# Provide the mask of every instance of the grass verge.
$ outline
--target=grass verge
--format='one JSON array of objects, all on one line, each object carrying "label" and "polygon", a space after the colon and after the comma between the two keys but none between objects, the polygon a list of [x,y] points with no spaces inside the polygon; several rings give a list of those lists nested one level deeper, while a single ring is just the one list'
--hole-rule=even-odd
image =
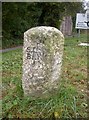
[{"label": "grass verge", "polygon": [[19,49],[12,51],[4,53],[3,52],[2,59],[2,66],[3,70],[2,75],[2,91],[3,89],[2,96],[2,114],[3,118],[50,118],[50,120],[54,118],[70,118],[68,119],[77,118],[87,118],[87,93],[86,95],[87,87],[87,47],[78,46],[78,43],[87,41],[87,39],[86,35],[81,35],[80,38],[74,37],[67,38],[65,39],[64,52],[63,60],[62,73],[59,91],[58,92],[54,97],[50,97],[47,99],[42,99],[42,98],[31,100],[31,98],[29,97],[24,97],[23,94],[22,85],[21,87],[22,81],[21,82],[22,76],[22,49]]}]

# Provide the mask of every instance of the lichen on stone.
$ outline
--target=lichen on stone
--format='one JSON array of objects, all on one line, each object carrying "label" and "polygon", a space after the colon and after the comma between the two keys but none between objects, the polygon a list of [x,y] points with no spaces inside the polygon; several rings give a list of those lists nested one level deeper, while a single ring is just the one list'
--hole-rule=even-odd
[{"label": "lichen on stone", "polygon": [[44,96],[47,94],[51,94],[51,92],[49,92],[58,88],[58,85],[60,78],[61,71],[62,61],[63,50],[64,38],[61,32],[57,29],[53,27],[42,26],[40,27],[35,27],[30,29],[24,33],[24,38],[23,55],[23,71],[22,84],[24,92],[25,95],[34,96],[32,97],[40,96]]}]

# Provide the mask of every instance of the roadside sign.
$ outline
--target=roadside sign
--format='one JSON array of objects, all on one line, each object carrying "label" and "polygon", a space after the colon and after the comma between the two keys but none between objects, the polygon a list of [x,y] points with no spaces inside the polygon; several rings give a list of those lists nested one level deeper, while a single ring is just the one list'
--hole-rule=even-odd
[{"label": "roadside sign", "polygon": [[89,29],[89,14],[84,13],[86,14],[82,13],[77,13],[76,18],[76,27],[74,28],[79,29]]}]

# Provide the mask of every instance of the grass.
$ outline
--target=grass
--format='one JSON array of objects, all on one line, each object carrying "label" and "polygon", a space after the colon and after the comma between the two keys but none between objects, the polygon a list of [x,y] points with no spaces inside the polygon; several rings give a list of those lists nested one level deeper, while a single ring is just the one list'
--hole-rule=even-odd
[{"label": "grass", "polygon": [[68,119],[77,118],[87,118],[87,97],[86,93],[87,89],[87,47],[78,46],[78,43],[87,41],[86,35],[81,35],[81,37],[80,38],[76,37],[72,37],[68,38],[65,39],[64,52],[63,60],[62,73],[60,85],[59,90],[56,95],[53,96],[55,97],[50,97],[47,99],[43,99],[41,98],[37,99],[37,98],[33,100],[29,97],[24,97],[23,92],[22,85],[21,87],[22,81],[21,82],[22,76],[22,49],[19,49],[12,51],[7,52],[2,54],[2,61],[3,59],[2,66],[3,70],[2,75],[2,91],[3,89],[2,96],[2,117],[5,118],[49,118],[50,120],[54,118],[70,118]]}]

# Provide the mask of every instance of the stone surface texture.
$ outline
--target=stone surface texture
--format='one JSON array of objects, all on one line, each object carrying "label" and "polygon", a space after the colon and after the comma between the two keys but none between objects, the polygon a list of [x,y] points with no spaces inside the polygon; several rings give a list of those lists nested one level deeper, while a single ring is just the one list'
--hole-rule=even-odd
[{"label": "stone surface texture", "polygon": [[33,97],[48,96],[51,94],[53,94],[53,92],[59,88],[60,77],[61,71],[62,61],[64,42],[64,37],[62,33],[57,29],[53,27],[45,26],[41,26],[39,27],[35,27],[30,29],[24,33],[24,38],[23,55],[23,70],[22,85],[24,92],[25,95]]}]

